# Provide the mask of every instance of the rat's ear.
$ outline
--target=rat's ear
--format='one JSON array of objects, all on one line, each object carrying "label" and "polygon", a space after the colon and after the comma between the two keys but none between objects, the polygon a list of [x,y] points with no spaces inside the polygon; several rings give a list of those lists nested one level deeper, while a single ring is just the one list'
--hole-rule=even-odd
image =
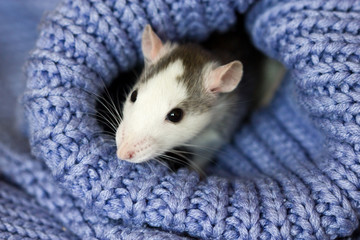
[{"label": "rat's ear", "polygon": [[206,87],[209,91],[213,93],[224,92],[230,92],[234,90],[236,88],[240,81],[242,77],[243,73],[243,66],[241,62],[239,61],[234,61],[224,65],[216,68],[209,73],[207,80]]},{"label": "rat's ear", "polygon": [[144,29],[142,36],[142,51],[144,56],[147,61],[154,62],[158,57],[160,52],[163,47],[163,44],[161,40],[152,29],[150,25],[148,24],[147,24]]}]

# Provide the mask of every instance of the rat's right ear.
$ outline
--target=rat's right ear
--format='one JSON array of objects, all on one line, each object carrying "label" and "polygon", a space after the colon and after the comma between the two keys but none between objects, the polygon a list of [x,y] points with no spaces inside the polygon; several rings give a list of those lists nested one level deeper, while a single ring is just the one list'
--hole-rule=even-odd
[{"label": "rat's right ear", "polygon": [[206,87],[209,92],[216,93],[223,92],[221,93],[229,92],[233,91],[237,86],[241,80],[243,73],[243,66],[241,62],[239,61],[234,61],[232,62],[222,66],[220,66],[215,69],[211,71],[207,79],[206,86]]},{"label": "rat's right ear", "polygon": [[144,29],[142,36],[142,51],[144,56],[146,60],[152,63],[153,63],[159,58],[162,47],[163,49],[163,44],[161,40],[152,29],[150,25],[148,24],[147,24]]}]

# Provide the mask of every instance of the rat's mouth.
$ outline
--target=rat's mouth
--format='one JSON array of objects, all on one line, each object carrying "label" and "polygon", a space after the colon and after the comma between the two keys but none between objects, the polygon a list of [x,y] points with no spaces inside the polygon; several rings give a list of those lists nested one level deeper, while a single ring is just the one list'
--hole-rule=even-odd
[{"label": "rat's mouth", "polygon": [[124,159],[127,161],[134,163],[140,163],[145,162],[151,159],[151,156],[143,155],[145,156],[141,156],[130,159]]},{"label": "rat's mouth", "polygon": [[162,155],[163,154],[159,154],[148,152],[150,153],[145,153],[134,157],[130,159],[122,159],[120,160],[124,160],[128,162],[135,163],[141,163],[149,161],[155,159],[157,157]]},{"label": "rat's mouth", "polygon": [[[119,159],[125,160],[129,162],[136,163],[140,163],[149,160],[154,157],[155,154],[156,156],[156,145],[155,140],[151,137],[147,136],[139,139],[135,139],[127,137],[125,137],[122,133],[120,144],[117,145],[118,149],[117,150],[117,155]],[[123,131],[120,132],[123,133]]]}]

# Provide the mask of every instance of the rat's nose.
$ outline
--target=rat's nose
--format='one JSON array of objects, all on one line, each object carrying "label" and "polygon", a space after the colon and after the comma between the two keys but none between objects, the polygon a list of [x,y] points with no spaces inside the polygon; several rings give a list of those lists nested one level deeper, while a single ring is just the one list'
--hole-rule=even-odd
[{"label": "rat's nose", "polygon": [[129,150],[122,148],[123,149],[119,149],[117,152],[118,159],[119,158],[123,160],[130,160],[135,156],[135,152],[131,150]]},{"label": "rat's nose", "polygon": [[125,156],[125,159],[130,159],[134,157],[135,153],[134,151],[128,151]]}]

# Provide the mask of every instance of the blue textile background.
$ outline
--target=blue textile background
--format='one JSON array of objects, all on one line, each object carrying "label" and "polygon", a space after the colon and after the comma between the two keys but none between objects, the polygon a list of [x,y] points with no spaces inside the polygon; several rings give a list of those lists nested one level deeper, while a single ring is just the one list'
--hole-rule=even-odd
[{"label": "blue textile background", "polygon": [[[360,2],[355,0],[299,0],[164,1],[65,0],[43,20],[39,37],[26,65],[27,81],[21,107],[16,111],[16,99],[24,90],[24,79],[20,73],[20,64],[34,43],[36,26],[42,10],[53,7],[54,2],[34,1],[0,1],[0,32],[1,71],[0,138],[0,167],[3,178],[17,186],[2,183],[0,190],[0,238],[78,239],[179,239],[192,237],[207,239],[331,239],[341,236],[349,236],[358,226],[359,209],[360,139],[360,65]],[[89,114],[94,112],[95,98],[87,92],[99,94],[103,89],[103,82],[109,84],[119,71],[129,70],[141,59],[140,36],[144,25],[149,22],[163,38],[174,40],[184,39],[203,40],[213,31],[225,31],[236,22],[236,12],[246,14],[247,29],[255,45],[269,56],[278,59],[287,67],[288,73],[271,104],[253,114],[251,121],[235,134],[234,141],[218,154],[220,176],[210,176],[201,181],[196,173],[183,169],[174,173],[157,163],[133,165],[116,159],[114,147],[96,133],[102,129]]]}]

